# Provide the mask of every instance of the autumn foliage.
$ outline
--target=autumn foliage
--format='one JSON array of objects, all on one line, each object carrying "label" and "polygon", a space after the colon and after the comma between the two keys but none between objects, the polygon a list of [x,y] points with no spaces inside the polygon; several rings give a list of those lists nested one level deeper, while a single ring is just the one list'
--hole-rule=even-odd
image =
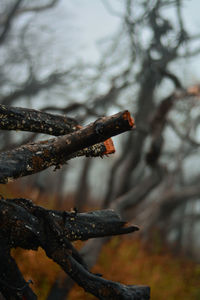
[{"label": "autumn foliage", "polygon": [[[187,260],[183,257],[176,257],[171,254],[166,252],[162,249],[159,250],[159,246],[154,250],[147,250],[144,244],[138,239],[114,237],[109,243],[105,245],[102,251],[97,264],[93,269],[94,272],[103,274],[106,278],[128,284],[134,279],[135,284],[149,284],[151,287],[151,295],[152,299],[157,300],[163,299],[168,300],[182,299],[183,300],[198,300],[200,297],[200,289],[199,285],[200,269],[199,264]],[[27,280],[33,279],[33,289],[38,295],[40,300],[45,300],[52,284],[56,276],[65,277],[64,272],[54,263],[46,257],[42,249],[36,252],[18,249],[12,252]],[[87,293],[77,285],[75,285],[67,299],[72,300],[96,299],[95,297]]]},{"label": "autumn foliage", "polygon": [[[151,285],[151,299],[156,300],[173,300],[177,299],[186,300],[196,300],[200,299],[200,288],[199,284],[200,272],[200,265],[181,256],[177,257],[172,254],[160,243],[159,236],[154,236],[151,245],[147,245],[134,235],[127,237],[115,237],[108,243],[104,246],[97,263],[92,272],[103,274],[105,278],[124,283],[130,285],[134,278],[134,284]],[[52,285],[56,277],[64,278],[66,276],[59,266],[45,256],[44,252],[40,247],[39,251],[31,251],[19,249],[13,250],[12,255],[14,255],[19,266],[24,275],[26,280],[32,279],[33,283],[31,286],[41,300],[45,300]],[[84,290],[75,284],[67,299],[72,300],[76,300],[97,299],[90,294],[84,292]],[[14,193],[17,193],[16,187],[10,186],[7,190],[1,186],[1,193],[12,195],[11,189],[14,189]],[[46,199],[45,206],[52,206],[52,199]],[[79,249],[82,244],[80,241],[73,244]],[[24,196],[27,196],[29,190],[24,190]]]}]

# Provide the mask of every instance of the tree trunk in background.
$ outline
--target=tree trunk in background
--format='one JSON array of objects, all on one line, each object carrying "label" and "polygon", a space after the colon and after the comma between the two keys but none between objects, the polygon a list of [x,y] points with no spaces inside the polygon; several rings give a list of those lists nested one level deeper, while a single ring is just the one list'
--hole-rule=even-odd
[{"label": "tree trunk in background", "polygon": [[82,169],[80,174],[76,190],[75,199],[75,206],[80,213],[82,211],[84,206],[87,205],[87,201],[89,196],[89,189],[90,191],[89,184],[89,172],[92,164],[92,160],[88,158],[85,158],[83,164]]}]

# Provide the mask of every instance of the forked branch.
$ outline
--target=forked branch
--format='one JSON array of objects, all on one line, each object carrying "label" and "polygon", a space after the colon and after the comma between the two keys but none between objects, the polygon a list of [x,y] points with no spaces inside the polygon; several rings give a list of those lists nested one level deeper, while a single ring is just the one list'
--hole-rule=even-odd
[{"label": "forked branch", "polygon": [[[72,241],[130,233],[138,230],[138,226],[126,224],[113,210],[106,210],[83,213],[54,211],[37,206],[27,199],[1,199],[0,201],[0,292],[8,299],[38,299],[32,291],[29,282],[25,281],[10,253],[11,249],[18,247],[35,250],[39,247],[43,248],[49,258],[59,264],[68,275],[87,291],[101,299],[123,299],[144,300],[149,299],[150,287],[130,286],[104,279],[96,274],[92,274],[81,256],[71,243]],[[0,106],[0,128],[10,130],[21,130],[58,135],[58,137],[35,143],[27,144],[11,151],[0,153],[0,183],[5,183],[12,179],[38,172],[53,165],[57,167],[63,164],[70,158],[81,155],[92,156],[112,153],[113,148],[111,137],[134,128],[134,121],[129,112],[124,111],[109,117],[103,117],[85,127],[78,125],[75,120],[32,110]]]},{"label": "forked branch", "polygon": [[[70,242],[79,239],[84,240],[89,238],[119,234],[130,233],[138,230],[137,226],[128,224],[120,219],[120,217],[112,210],[107,210],[85,213],[53,211],[34,205],[31,201],[24,199],[1,199],[0,204],[0,224],[1,228],[0,235],[1,246],[5,244],[4,251],[9,257],[9,249],[16,247],[21,247],[25,249],[30,249],[37,250],[38,247],[42,247],[45,251],[47,255],[63,268],[64,271],[82,287],[89,292],[101,299],[132,299],[134,300],[149,299],[149,287],[128,286],[118,283],[106,280],[90,272],[79,254]],[[5,272],[0,272],[0,290],[4,291],[9,294],[8,286],[17,287],[12,293],[20,294],[22,296],[30,292],[30,288],[23,279],[18,278],[20,273],[14,263],[15,272],[11,274],[9,271],[13,266],[13,260],[7,259],[7,269],[4,268],[5,255],[0,255],[0,270]],[[25,288],[20,290],[20,286],[25,286]],[[6,273],[6,277],[2,274]],[[15,286],[18,282],[19,286]]]},{"label": "forked branch", "polygon": [[90,156],[91,146],[94,146],[94,152],[95,150],[95,144],[97,144],[107,140],[111,137],[132,129],[134,126],[134,121],[127,110],[108,117],[103,117],[85,127],[66,135],[51,139],[25,145],[11,151],[8,151],[0,154],[0,183],[6,183],[10,180],[39,172],[51,166],[59,167],[64,164],[71,158],[83,154]]}]

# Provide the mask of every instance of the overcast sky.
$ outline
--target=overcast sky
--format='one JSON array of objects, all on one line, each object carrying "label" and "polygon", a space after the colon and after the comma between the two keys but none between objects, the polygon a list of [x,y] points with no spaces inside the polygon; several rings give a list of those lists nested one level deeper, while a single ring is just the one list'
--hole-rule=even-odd
[{"label": "overcast sky", "polygon": [[[88,56],[93,52],[94,55],[97,50],[97,41],[106,36],[110,34],[116,30],[119,23],[119,18],[110,14],[101,0],[78,0],[68,1],[68,3],[64,0],[61,5],[63,5],[71,11],[75,18],[77,27],[81,32],[81,37],[83,44],[91,50]],[[185,0],[183,12],[184,20],[191,31],[200,31],[200,19],[199,15],[200,9],[200,0]],[[123,6],[119,4],[123,1],[113,0],[108,0],[104,2],[109,3],[112,8],[116,11],[120,12],[120,7]]]},{"label": "overcast sky", "polygon": [[[76,54],[85,61],[93,62],[97,61],[99,54],[100,41],[104,38],[112,35],[112,33],[116,32],[120,22],[119,18],[110,14],[101,0],[61,0],[61,1],[57,8],[51,11],[50,14],[52,14],[57,18],[59,14],[60,30],[60,34],[63,46],[63,53],[68,52],[69,41],[77,53],[72,52],[72,56]],[[183,15],[186,26],[192,32],[200,32],[200,19],[199,15],[200,7],[200,0],[185,0],[184,3]],[[200,58],[195,58],[195,60],[188,60],[183,62],[180,67],[185,80],[189,84],[198,81],[200,78]],[[120,13],[123,1],[117,0],[103,0],[106,2],[116,11]],[[66,35],[63,39],[63,28],[66,29]],[[57,34],[59,40],[59,28]]]},{"label": "overcast sky", "polygon": [[[72,38],[74,43],[77,43],[77,56],[81,55],[84,61],[90,61],[95,62],[99,56],[99,42],[107,36],[112,36],[113,33],[116,32],[120,22],[119,18],[111,15],[106,9],[101,0],[72,0],[70,1],[62,0],[59,9],[64,14],[68,13],[69,18],[66,22],[66,26],[71,28]],[[200,0],[185,0],[183,13],[187,28],[192,32],[200,32],[200,19],[199,15],[200,7]],[[179,64],[175,71],[182,74],[186,84],[192,84],[200,81],[200,57],[192,60],[183,61],[183,64]],[[120,12],[120,1],[116,0],[107,0],[114,9]],[[98,183],[95,181],[95,189],[98,190]]]}]

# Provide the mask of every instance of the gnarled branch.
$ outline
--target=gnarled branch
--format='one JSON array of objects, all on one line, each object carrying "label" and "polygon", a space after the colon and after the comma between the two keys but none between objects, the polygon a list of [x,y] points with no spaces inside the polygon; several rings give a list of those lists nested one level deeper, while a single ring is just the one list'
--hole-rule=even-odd
[{"label": "gnarled branch", "polygon": [[134,121],[131,117],[128,111],[124,111],[109,117],[103,117],[85,127],[65,136],[60,136],[56,138],[29,144],[20,147],[11,151],[8,151],[0,154],[0,183],[6,183],[10,180],[35,173],[43,170],[53,165],[57,167],[63,164],[75,154],[80,155],[79,151],[82,150],[89,155],[90,151],[89,147],[98,143],[105,141],[111,137],[132,129],[134,125]]},{"label": "gnarled branch", "polygon": [[[15,247],[19,247],[36,250],[39,246],[45,250],[47,255],[62,267],[66,273],[87,291],[95,295],[100,299],[149,299],[149,287],[128,286],[107,280],[89,272],[88,268],[79,254],[70,242],[79,239],[84,240],[93,237],[129,233],[136,231],[138,227],[133,225],[129,225],[125,222],[121,220],[119,216],[112,210],[107,210],[85,213],[52,211],[35,205],[30,201],[25,199],[1,199],[0,204],[0,224],[1,228],[0,235],[0,240],[3,241],[9,256],[9,249]],[[3,291],[7,286],[11,284],[13,276],[18,278],[18,274],[8,273],[6,279],[0,275],[0,290]],[[19,293],[23,294],[28,287],[20,290],[20,286],[16,286],[15,294]],[[6,258],[0,255],[0,265],[2,265],[1,260]],[[18,283],[16,278],[14,282]]]}]

